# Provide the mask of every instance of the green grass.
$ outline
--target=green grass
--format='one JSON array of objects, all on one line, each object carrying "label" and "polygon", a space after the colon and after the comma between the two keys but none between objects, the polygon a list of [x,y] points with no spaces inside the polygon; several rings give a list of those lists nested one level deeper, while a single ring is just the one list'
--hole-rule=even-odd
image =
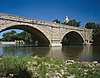
[{"label": "green grass", "polygon": [[95,66],[90,63],[85,64],[83,63],[76,62],[69,64],[63,61],[51,58],[45,57],[46,58],[32,57],[21,57],[5,56],[7,57],[2,57],[0,60],[0,78],[4,77],[8,78],[6,77],[12,78],[11,76],[13,76],[13,78],[57,78],[57,77],[62,78],[67,78],[69,76],[74,76],[76,78],[100,78],[100,66]]}]

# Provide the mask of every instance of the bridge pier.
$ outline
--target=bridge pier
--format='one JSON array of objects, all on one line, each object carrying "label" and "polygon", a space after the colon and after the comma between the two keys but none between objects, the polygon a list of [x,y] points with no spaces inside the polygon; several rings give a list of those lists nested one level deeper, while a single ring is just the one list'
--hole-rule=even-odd
[{"label": "bridge pier", "polygon": [[62,44],[60,43],[52,43],[51,42],[50,47],[62,47]]},{"label": "bridge pier", "polygon": [[51,40],[50,47],[62,47],[61,41],[59,40]]},{"label": "bridge pier", "polygon": [[84,44],[87,45],[91,45],[93,44],[89,41],[84,41],[83,45]]}]

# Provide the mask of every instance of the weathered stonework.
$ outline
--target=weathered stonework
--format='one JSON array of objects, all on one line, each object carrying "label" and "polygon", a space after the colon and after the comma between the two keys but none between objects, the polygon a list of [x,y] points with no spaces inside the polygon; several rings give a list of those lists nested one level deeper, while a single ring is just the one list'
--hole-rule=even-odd
[{"label": "weathered stonework", "polygon": [[64,36],[70,32],[74,31],[75,32],[79,34],[82,38],[84,42],[84,44],[90,44],[90,42],[92,39],[92,30],[86,29],[85,28],[83,29],[76,27],[66,25],[54,23],[51,23],[43,21],[35,20],[22,17],[14,16],[0,13],[0,32],[9,28],[9,29],[13,27],[19,29],[23,29],[29,31],[31,33],[35,33],[39,36],[45,40],[47,39],[49,42],[51,47],[52,46],[62,46],[61,42]]}]

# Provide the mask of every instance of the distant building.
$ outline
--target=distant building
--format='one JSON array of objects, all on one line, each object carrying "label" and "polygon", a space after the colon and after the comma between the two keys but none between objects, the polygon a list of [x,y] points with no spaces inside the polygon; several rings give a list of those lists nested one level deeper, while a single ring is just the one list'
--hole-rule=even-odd
[{"label": "distant building", "polygon": [[67,23],[69,22],[68,16],[66,16],[64,22]]},{"label": "distant building", "polygon": [[15,40],[15,43],[18,44],[25,44],[24,40]]}]

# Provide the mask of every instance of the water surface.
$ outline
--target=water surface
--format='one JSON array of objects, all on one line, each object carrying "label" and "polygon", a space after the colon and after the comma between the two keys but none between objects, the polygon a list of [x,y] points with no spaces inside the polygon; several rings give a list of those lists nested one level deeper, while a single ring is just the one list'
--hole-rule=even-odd
[{"label": "water surface", "polygon": [[76,45],[71,46],[57,47],[34,47],[30,45],[0,45],[0,56],[13,56],[11,55],[16,56],[36,56],[36,55],[40,57],[51,57],[56,58],[61,60],[65,60],[69,59],[73,60],[86,61],[92,61],[96,60],[96,61],[100,62],[100,46],[92,46],[88,45],[84,46]]}]

